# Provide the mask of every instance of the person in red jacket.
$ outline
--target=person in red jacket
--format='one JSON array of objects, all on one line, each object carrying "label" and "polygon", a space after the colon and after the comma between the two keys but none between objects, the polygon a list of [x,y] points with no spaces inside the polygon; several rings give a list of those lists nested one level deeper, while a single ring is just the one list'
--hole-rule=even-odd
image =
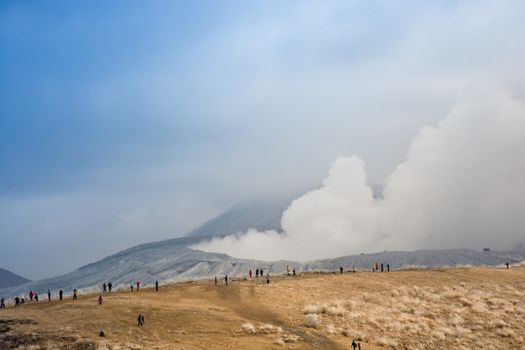
[{"label": "person in red jacket", "polygon": [[101,305],[102,305],[103,301],[103,297],[101,293],[98,298],[98,304]]}]

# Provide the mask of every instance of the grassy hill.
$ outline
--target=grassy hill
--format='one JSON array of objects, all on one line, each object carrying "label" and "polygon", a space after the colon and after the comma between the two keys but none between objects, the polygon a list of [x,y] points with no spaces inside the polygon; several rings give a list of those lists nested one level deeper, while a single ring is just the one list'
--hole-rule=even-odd
[{"label": "grassy hill", "polygon": [[[509,270],[498,268],[470,268],[394,271],[389,273],[365,272],[339,274],[325,273],[309,273],[294,277],[273,277],[269,285],[262,279],[230,281],[227,287],[221,279],[216,287],[212,281],[180,283],[161,287],[160,293],[147,288],[137,292],[120,292],[105,296],[103,305],[97,305],[97,295],[80,296],[79,300],[43,301],[27,304],[18,308],[10,307],[0,311],[0,348],[7,349],[22,346],[38,349],[56,348],[79,349],[266,349],[274,348],[313,349],[349,349],[352,339],[361,339],[362,349],[420,349],[443,348],[468,349],[488,348],[493,349],[521,349],[525,347],[523,331],[525,327],[525,267],[516,267]],[[145,327],[137,327],[136,318],[142,311],[145,316]],[[106,333],[106,337],[98,337],[101,329]]]}]

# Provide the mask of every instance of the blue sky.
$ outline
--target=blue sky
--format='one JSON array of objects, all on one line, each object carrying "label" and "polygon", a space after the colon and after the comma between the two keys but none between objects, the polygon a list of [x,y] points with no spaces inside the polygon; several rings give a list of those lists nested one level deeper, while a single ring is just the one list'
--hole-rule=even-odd
[{"label": "blue sky", "polygon": [[448,112],[459,92],[476,84],[502,89],[520,100],[524,98],[525,7],[521,1],[287,1],[244,2],[240,1],[85,1],[1,1],[0,8],[0,238],[2,242],[1,266],[31,278],[45,277],[70,270],[134,244],[178,236],[239,201],[266,196],[281,196],[317,186],[336,156],[356,154],[365,159],[370,183],[379,184],[404,156],[410,140],[424,124],[434,124]]}]

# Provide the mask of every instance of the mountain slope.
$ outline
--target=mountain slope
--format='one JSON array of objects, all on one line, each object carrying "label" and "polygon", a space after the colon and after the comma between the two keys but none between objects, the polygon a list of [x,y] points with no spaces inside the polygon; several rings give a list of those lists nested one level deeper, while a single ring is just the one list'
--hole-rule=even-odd
[{"label": "mountain slope", "polygon": [[10,271],[0,268],[0,289],[4,288],[13,287],[14,287],[30,282],[30,280],[16,274]]}]

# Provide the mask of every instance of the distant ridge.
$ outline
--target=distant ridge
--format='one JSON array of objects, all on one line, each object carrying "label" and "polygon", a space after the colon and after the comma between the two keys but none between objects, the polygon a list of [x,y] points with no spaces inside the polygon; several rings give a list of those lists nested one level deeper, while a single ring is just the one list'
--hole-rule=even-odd
[{"label": "distant ridge", "polygon": [[14,287],[30,282],[30,280],[23,277],[5,269],[1,268],[0,269],[0,289],[3,288]]}]

